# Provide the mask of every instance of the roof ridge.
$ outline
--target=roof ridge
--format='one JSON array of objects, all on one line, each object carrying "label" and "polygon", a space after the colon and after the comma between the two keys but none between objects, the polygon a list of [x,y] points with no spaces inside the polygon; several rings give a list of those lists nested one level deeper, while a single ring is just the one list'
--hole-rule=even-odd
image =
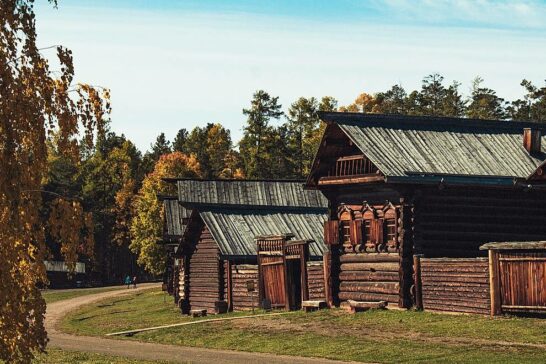
[{"label": "roof ridge", "polygon": [[527,128],[527,127],[540,129],[546,132],[546,123],[526,121],[508,120],[481,119],[438,116],[429,116],[390,114],[358,113],[349,112],[319,112],[320,118],[327,122],[341,123],[352,122],[362,122],[381,123],[378,125],[386,126],[391,123],[401,122],[406,123],[418,123],[419,125],[448,126],[459,126],[481,128],[506,129]]}]

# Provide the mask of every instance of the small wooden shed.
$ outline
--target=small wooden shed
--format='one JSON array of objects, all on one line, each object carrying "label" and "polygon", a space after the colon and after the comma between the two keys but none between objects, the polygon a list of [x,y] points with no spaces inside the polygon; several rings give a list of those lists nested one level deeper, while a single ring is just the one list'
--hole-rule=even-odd
[{"label": "small wooden shed", "polygon": [[491,303],[491,315],[498,315],[504,313],[546,313],[546,241],[533,241],[529,242],[518,242],[490,243],[483,245],[480,249],[488,251],[489,259],[489,268]]},{"label": "small wooden shed", "polygon": [[310,241],[302,240],[290,240],[295,235],[291,234],[284,234],[282,235],[276,235],[260,236],[256,237],[259,275],[259,293],[260,303],[266,300],[272,308],[284,308],[287,310],[293,310],[300,309],[302,301],[308,300],[309,294],[308,290],[307,263],[309,255],[309,245]]},{"label": "small wooden shed", "polygon": [[[251,282],[259,288],[258,248],[256,237],[274,235],[287,237],[289,233],[297,240],[305,240],[305,252],[300,250],[299,256],[305,258],[305,266],[299,273],[306,278],[305,292],[309,292],[309,298],[324,300],[325,285],[322,264],[323,253],[326,249],[323,234],[323,225],[327,218],[327,202],[319,191],[304,191],[302,181],[254,181],[232,180],[198,180],[180,179],[171,181],[178,184],[178,203],[192,212],[177,248],[176,259],[178,290],[178,303],[184,313],[193,310],[206,310],[210,313],[251,309],[258,306],[261,301],[258,292],[249,291],[247,284]],[[285,251],[291,251],[297,247],[291,242],[286,242]],[[299,298],[295,297],[290,307],[297,306]],[[276,283],[268,279],[265,288]]]}]

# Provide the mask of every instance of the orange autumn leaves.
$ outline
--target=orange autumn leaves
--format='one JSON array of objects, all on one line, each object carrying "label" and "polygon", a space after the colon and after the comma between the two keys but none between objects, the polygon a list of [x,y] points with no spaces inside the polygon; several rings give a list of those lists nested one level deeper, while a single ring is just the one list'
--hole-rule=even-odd
[{"label": "orange autumn leaves", "polygon": [[[93,136],[103,132],[110,111],[109,90],[73,83],[74,67],[71,52],[63,47],[58,47],[56,56],[47,57],[37,48],[36,19],[34,12],[34,0],[5,0],[0,7],[0,81],[0,171],[0,271],[0,361],[22,363],[31,363],[34,353],[45,349],[47,338],[43,323],[46,306],[38,288],[47,281],[44,261],[46,254],[45,236],[46,224],[40,212],[43,208],[42,193],[42,183],[47,173],[47,139],[53,133],[58,134],[58,151],[64,156],[76,159],[80,150],[77,138],[85,134],[85,144],[92,144]],[[92,248],[90,228],[92,224],[89,215],[85,215],[78,204],[61,199],[56,204],[49,226],[60,239],[63,252],[69,265],[78,253]],[[86,235],[79,235],[87,229]]]},{"label": "orange autumn leaves", "polygon": [[61,246],[60,250],[70,271],[74,270],[80,254],[83,254],[89,257],[93,255],[94,242],[93,233],[93,221],[91,213],[85,213],[81,205],[78,201],[73,201],[61,198],[57,198],[51,204],[51,210],[48,223],[50,236]]}]

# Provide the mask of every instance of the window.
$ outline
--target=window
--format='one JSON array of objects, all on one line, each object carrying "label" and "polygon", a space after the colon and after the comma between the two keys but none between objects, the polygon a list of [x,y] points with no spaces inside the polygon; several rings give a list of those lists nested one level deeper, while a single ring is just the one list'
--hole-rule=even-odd
[{"label": "window", "polygon": [[396,252],[399,250],[398,239],[398,212],[396,208],[392,204],[388,204],[384,209],[385,232],[386,242],[386,250],[389,252]]},{"label": "window", "polygon": [[350,236],[350,220],[343,220],[345,221],[341,221],[341,225],[342,239],[343,245],[351,245]]}]

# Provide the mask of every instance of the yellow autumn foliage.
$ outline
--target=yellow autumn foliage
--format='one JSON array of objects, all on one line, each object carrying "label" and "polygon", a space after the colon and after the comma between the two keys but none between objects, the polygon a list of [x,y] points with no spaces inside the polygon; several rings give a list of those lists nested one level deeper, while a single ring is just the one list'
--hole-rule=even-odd
[{"label": "yellow autumn foliage", "polygon": [[[34,4],[32,0],[3,0],[0,7],[0,83],[0,190],[0,361],[12,363],[30,363],[35,352],[44,350],[47,342],[47,336],[44,327],[45,303],[38,288],[47,281],[44,261],[46,253],[45,240],[45,223],[40,213],[42,202],[41,186],[47,172],[47,138],[54,130],[58,139],[58,151],[69,158],[77,159],[79,151],[77,137],[83,134],[89,146],[97,132],[101,133],[110,108],[108,90],[73,83],[74,70],[71,51],[61,46],[57,47],[55,71],[50,70],[49,60],[37,49]],[[75,233],[61,226],[83,226],[91,223],[88,216],[82,217],[81,205],[60,201],[52,227],[64,243],[62,248],[69,264],[76,258],[82,239],[75,239]],[[88,239],[84,239],[87,250],[93,245]]]},{"label": "yellow autumn foliage", "polygon": [[157,195],[176,195],[176,184],[164,182],[163,178],[174,178],[181,177],[196,178],[201,176],[200,166],[194,155],[186,155],[180,152],[175,152],[168,154],[162,155],[156,164],[153,171],[144,178],[141,188],[136,196],[134,204],[135,214],[132,220],[131,227],[132,242],[129,248],[139,256],[137,262],[152,274],[159,274],[163,273],[166,258],[162,247],[156,243],[162,238],[163,226],[163,213],[162,204]]}]

